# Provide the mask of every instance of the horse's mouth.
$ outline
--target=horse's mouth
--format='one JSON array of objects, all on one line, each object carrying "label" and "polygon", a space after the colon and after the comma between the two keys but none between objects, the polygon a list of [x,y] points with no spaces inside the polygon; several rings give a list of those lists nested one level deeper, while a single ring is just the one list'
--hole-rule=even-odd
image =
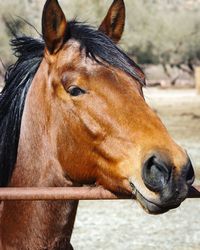
[{"label": "horse's mouth", "polygon": [[180,206],[181,202],[175,205],[174,204],[170,206],[162,206],[150,201],[143,196],[137,189],[134,185],[134,184],[131,183],[132,191],[135,198],[136,196],[136,199],[142,207],[147,213],[156,215],[158,214],[162,214],[167,212],[172,209],[174,209]]}]

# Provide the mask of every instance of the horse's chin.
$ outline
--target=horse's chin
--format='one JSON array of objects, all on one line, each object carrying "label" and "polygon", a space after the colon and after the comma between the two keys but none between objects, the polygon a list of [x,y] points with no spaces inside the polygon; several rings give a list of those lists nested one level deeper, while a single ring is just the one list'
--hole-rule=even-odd
[{"label": "horse's chin", "polygon": [[171,206],[167,207],[163,207],[150,201],[143,196],[132,184],[133,192],[133,193],[136,199],[145,211],[150,214],[155,215],[162,214],[167,212],[172,209],[174,209],[180,206],[181,203]]}]

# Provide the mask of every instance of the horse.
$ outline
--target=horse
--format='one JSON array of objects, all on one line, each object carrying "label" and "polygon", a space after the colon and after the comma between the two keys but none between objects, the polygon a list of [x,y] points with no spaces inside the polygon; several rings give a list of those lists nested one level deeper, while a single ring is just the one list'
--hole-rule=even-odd
[{"label": "horse", "polygon": [[[187,196],[188,191],[194,180],[194,173],[192,164],[185,150],[176,144],[157,115],[145,102],[143,91],[146,81],[145,75],[142,70],[118,45],[124,29],[125,21],[125,5],[123,0],[114,0],[106,15],[98,29],[75,20],[68,21],[62,9],[57,0],[47,0],[44,7],[42,19],[42,36],[38,39],[23,35],[15,37],[12,41],[14,53],[17,57],[17,61],[8,69],[5,79],[5,86],[0,96],[0,187],[79,187],[83,185],[99,185],[114,193],[132,195],[149,214],[159,214],[164,213],[179,206]],[[36,250],[45,249],[52,250],[73,249],[70,242],[77,210],[78,201],[41,201],[37,202],[17,201],[8,201],[2,202],[2,211],[0,225],[1,245],[3,250]]]}]

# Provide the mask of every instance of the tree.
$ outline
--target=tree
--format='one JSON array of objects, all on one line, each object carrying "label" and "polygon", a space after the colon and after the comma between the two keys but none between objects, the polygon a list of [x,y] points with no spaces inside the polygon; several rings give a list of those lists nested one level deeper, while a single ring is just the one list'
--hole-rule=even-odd
[{"label": "tree", "polygon": [[[188,71],[192,76],[194,65],[198,63],[200,59],[200,0],[125,0],[127,12],[127,18],[126,27],[121,45],[124,49],[140,63],[145,64],[162,64],[166,74],[170,74],[168,69],[172,67],[183,68],[181,69]],[[112,2],[112,0],[59,0],[60,3],[64,9],[68,20],[78,16],[78,20],[84,21],[97,26],[102,22],[107,10]],[[18,16],[22,17],[35,26],[40,33],[41,29],[41,23],[42,9],[46,0],[37,1],[33,0],[8,0],[1,3],[0,14],[1,21],[3,16],[9,16],[11,13],[14,17]],[[4,26],[0,29],[4,31],[0,35],[0,57],[4,60],[6,64],[11,61],[9,46],[9,34]],[[29,29],[29,33],[34,34],[33,30]],[[173,83],[176,79],[172,79]]]},{"label": "tree", "polygon": [[[136,57],[139,63],[148,64],[148,63],[155,64],[162,64],[167,75],[170,76],[168,68],[173,67],[177,67],[193,75],[194,71],[193,63],[194,64],[198,63],[200,56],[199,49],[200,51],[200,9],[195,5],[188,5],[189,1],[185,0],[177,1],[169,1],[165,0],[161,1],[157,0],[151,1],[147,1],[143,0],[139,1],[133,0],[132,3],[128,2],[128,16],[133,16],[133,18],[128,18],[126,38],[124,41],[125,46],[131,55]],[[171,80],[173,84],[176,82],[177,77]]]}]

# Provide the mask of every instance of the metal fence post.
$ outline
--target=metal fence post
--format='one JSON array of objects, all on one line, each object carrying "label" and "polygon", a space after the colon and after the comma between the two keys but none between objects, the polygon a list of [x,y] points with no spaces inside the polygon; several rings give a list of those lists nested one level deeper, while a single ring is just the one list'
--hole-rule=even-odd
[{"label": "metal fence post", "polygon": [[200,67],[196,67],[195,70],[195,84],[197,91],[198,94],[200,94]]}]

